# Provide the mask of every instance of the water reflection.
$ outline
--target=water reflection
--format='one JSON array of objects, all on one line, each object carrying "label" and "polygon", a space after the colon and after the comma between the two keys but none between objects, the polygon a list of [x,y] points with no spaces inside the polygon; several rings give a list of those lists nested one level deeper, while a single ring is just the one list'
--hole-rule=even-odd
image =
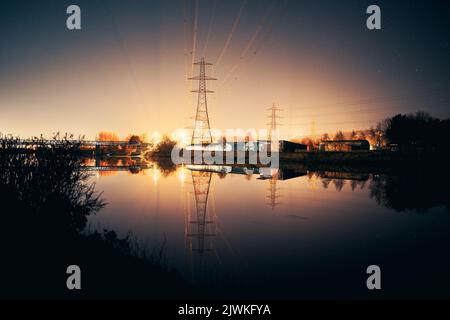
[{"label": "water reflection", "polygon": [[[389,171],[358,168],[283,166],[277,171],[269,168],[191,165],[175,169],[177,180],[186,196],[184,206],[184,239],[186,261],[182,263],[174,262],[192,282],[204,289],[209,288],[216,294],[219,287],[222,294],[233,292],[238,288],[252,297],[259,288],[262,296],[273,296],[259,286],[263,283],[269,288],[282,290],[286,297],[308,296],[307,292],[322,296],[318,288],[329,289],[326,283],[334,284],[343,280],[328,279],[322,282],[316,278],[320,270],[331,275],[336,273],[318,266],[310,251],[327,238],[334,239],[330,249],[337,260],[331,260],[331,269],[341,270],[345,261],[355,262],[348,273],[339,274],[349,281],[356,281],[351,273],[357,274],[370,259],[368,253],[374,258],[399,266],[397,259],[385,261],[381,250],[374,251],[373,237],[381,237],[391,243],[391,250],[406,260],[411,259],[404,247],[395,246],[392,242],[409,237],[408,230],[416,230],[424,222],[402,220],[394,223],[395,235],[385,235],[385,217],[391,216],[393,210],[421,210],[425,203],[428,210],[437,209],[437,214],[428,224],[441,223],[439,235],[445,230],[450,230],[448,218],[442,219],[442,204],[445,197],[437,197],[436,188],[442,188],[435,178],[428,178],[428,184],[423,184],[423,178],[412,181],[412,171],[404,170]],[[341,250],[348,245],[347,238],[352,238],[351,242],[370,249],[365,253]],[[163,187],[170,179],[161,182],[157,189],[173,199],[173,187]],[[303,269],[302,285],[309,289],[301,293],[296,289],[299,283],[294,274]],[[337,293],[333,296],[365,294],[354,286],[346,293]],[[405,193],[423,196],[420,201],[410,201]],[[269,269],[280,274],[266,278]],[[419,237],[429,237],[428,232],[422,230]],[[393,295],[406,292],[399,288]],[[167,215],[173,215],[175,211],[163,211]],[[314,266],[318,269],[313,272],[307,266]],[[446,259],[441,263],[450,266],[450,262]],[[312,273],[313,277],[309,279],[303,278]],[[408,207],[398,205],[404,201]],[[448,276],[444,276],[444,282],[450,280]],[[173,201],[163,196],[163,201]],[[271,257],[271,262],[266,261],[267,257]],[[290,239],[288,244],[282,239]],[[284,261],[283,266],[276,261]],[[445,241],[439,238],[432,241]],[[269,210],[264,209],[261,204],[266,206]]]},{"label": "water reflection", "polygon": [[189,202],[186,212],[185,228],[186,256],[189,267],[190,277],[193,282],[199,285],[208,281],[208,275],[215,271],[215,265],[217,262],[214,241],[217,235],[216,222],[217,218],[214,203],[214,199],[211,193],[212,172],[200,170],[199,171],[193,170],[191,172],[193,192],[186,193],[193,196],[194,201]]},{"label": "water reflection", "polygon": [[[97,190],[103,192],[101,199],[109,204],[90,209],[79,201],[79,215],[65,199],[90,199],[87,195],[69,192],[60,197],[60,183],[73,175],[47,175],[46,171],[21,176],[25,180],[14,187],[4,181],[15,181],[2,170],[2,200],[10,212],[16,212],[18,205],[29,203],[21,215],[7,215],[6,225],[16,227],[3,234],[5,241],[12,239],[24,218],[33,221],[19,245],[10,248],[7,256],[14,260],[32,242],[41,245],[36,239],[48,238],[48,250],[31,250],[39,253],[19,259],[26,265],[27,258],[55,260],[50,257],[67,245],[71,251],[58,257],[58,267],[75,257],[80,259],[89,242],[67,241],[63,226],[69,221],[63,217],[76,217],[71,228],[102,235],[104,229],[115,231],[116,236],[100,236],[101,240],[113,239],[114,248],[127,247],[126,242],[117,241],[131,234],[135,247],[155,249],[164,243],[165,259],[170,268],[176,269],[190,284],[189,289],[173,277],[158,273],[159,280],[140,263],[135,262],[127,264],[129,275],[107,275],[123,280],[117,293],[149,295],[155,287],[159,295],[173,296],[176,291],[181,297],[194,296],[246,298],[367,297],[367,293],[360,284],[366,265],[377,262],[390,271],[384,278],[392,285],[383,292],[394,297],[420,296],[424,292],[435,292],[437,296],[450,296],[449,258],[442,254],[450,240],[449,192],[445,185],[449,174],[442,172],[431,174],[429,170],[325,167],[291,165],[275,170],[269,168],[236,166],[175,166],[166,161],[149,161],[138,158],[114,158],[110,159],[84,159],[79,173],[89,176],[83,185],[90,187],[95,181]],[[97,270],[109,263],[116,264],[115,272],[123,266],[110,257],[102,263],[95,256],[98,252],[93,250],[91,259],[82,260],[87,266],[100,265]],[[430,212],[426,215],[392,214],[396,212],[417,212]],[[30,201],[12,201],[25,194]],[[32,212],[37,212],[43,217],[34,222]],[[412,270],[402,276],[405,262]],[[158,282],[173,290],[158,287]],[[44,214],[49,207],[52,215]],[[104,292],[97,291],[98,296],[104,296]],[[60,240],[55,244],[55,234]],[[145,290],[146,283],[151,290]]]},{"label": "water reflection", "polygon": [[216,235],[214,231],[214,221],[210,213],[207,209],[212,173],[213,172],[197,171],[192,171],[192,178],[195,200],[195,215],[190,214],[190,210],[187,219],[187,233],[186,235],[189,240],[189,246],[193,252],[197,252],[201,255],[206,251],[212,251],[212,238]]},{"label": "water reflection", "polygon": [[[307,176],[311,188],[316,189],[319,185],[324,189],[328,189],[332,185],[335,191],[340,192],[348,184],[353,192],[357,189],[362,190],[368,185],[370,190],[369,196],[379,204],[397,211],[414,210],[422,212],[439,205],[449,206],[448,195],[446,184],[448,180],[448,173],[442,172],[435,174],[414,168],[407,168],[391,170],[378,170],[363,168],[329,167],[310,167],[303,165],[290,165],[282,166],[278,169],[259,167],[204,165],[190,165],[178,167],[168,159],[160,159],[156,161],[149,161],[142,158],[116,157],[115,158],[93,159],[84,159],[83,163],[85,170],[97,172],[101,175],[110,175],[122,171],[127,171],[132,174],[144,173],[151,168],[154,184],[161,178],[166,178],[178,172],[180,182],[185,182],[187,173],[191,173],[194,187],[204,185],[201,172],[209,173],[209,182],[214,173],[220,180],[225,178],[229,175],[244,175],[249,182],[254,175],[259,180],[268,180],[267,194],[268,204],[273,210],[280,203],[277,182]],[[197,194],[197,190],[192,190]]]},{"label": "water reflection", "polygon": [[376,200],[377,203],[400,212],[411,210],[421,213],[425,213],[434,207],[439,206],[445,206],[449,212],[450,208],[450,194],[448,186],[449,176],[446,172],[433,173],[420,171],[404,172],[386,175],[375,174],[370,181],[370,197]]}]

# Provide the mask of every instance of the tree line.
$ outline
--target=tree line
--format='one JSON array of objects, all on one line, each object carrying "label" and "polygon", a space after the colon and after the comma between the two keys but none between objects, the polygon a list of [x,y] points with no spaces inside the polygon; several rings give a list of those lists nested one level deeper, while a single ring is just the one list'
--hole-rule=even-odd
[{"label": "tree line", "polygon": [[317,149],[320,143],[324,141],[336,140],[366,140],[376,149],[393,149],[403,151],[414,151],[439,152],[448,150],[450,146],[448,139],[450,132],[450,119],[446,119],[442,120],[431,116],[428,113],[420,111],[412,114],[399,114],[381,121],[374,127],[364,130],[355,130],[345,133],[340,129],[333,135],[325,133],[319,138],[303,138],[300,142],[307,145],[310,150]]}]

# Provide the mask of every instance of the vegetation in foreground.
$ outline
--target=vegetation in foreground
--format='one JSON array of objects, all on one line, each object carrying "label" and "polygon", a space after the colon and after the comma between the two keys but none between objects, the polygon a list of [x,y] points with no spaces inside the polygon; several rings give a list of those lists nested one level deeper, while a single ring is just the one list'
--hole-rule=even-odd
[{"label": "vegetation in foreground", "polygon": [[[0,297],[10,298],[151,298],[174,297],[175,293],[182,295],[187,286],[178,274],[163,265],[163,251],[156,256],[136,248],[129,238],[120,239],[114,231],[90,232],[87,228],[88,217],[95,214],[107,204],[100,193],[95,190],[95,185],[89,183],[89,174],[79,169],[82,162],[75,151],[80,147],[67,137],[58,139],[58,143],[52,146],[37,141],[33,152],[19,152],[17,139],[3,137],[0,141],[0,201],[2,205],[2,217],[4,228],[0,236],[2,247],[2,261],[0,272],[4,275],[0,289]],[[70,291],[66,289],[67,267],[73,264],[79,265],[82,271],[82,291]]]}]

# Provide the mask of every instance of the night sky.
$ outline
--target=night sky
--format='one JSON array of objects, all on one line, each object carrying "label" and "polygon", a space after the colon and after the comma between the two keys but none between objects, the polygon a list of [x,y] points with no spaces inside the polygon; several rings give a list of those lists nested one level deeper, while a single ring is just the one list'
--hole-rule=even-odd
[{"label": "night sky", "polygon": [[[2,0],[0,7],[0,132],[26,136],[52,133],[58,131],[85,134],[93,139],[99,130],[113,131],[123,136],[132,133],[169,132],[192,125],[196,99],[186,78],[192,74],[191,61],[204,57],[216,65],[209,73],[220,79],[209,85],[217,92],[209,97],[211,126],[224,130],[230,128],[266,128],[267,108],[274,102],[284,109],[282,135],[288,138],[310,134],[313,120],[318,133],[367,128],[382,119],[400,112],[426,111],[437,117],[450,117],[450,3],[446,1],[394,1],[208,0],[180,0],[158,1],[130,0],[42,1]],[[66,27],[66,7],[71,4],[80,5],[82,12],[82,31],[69,31]],[[366,28],[366,8],[372,4],[380,5],[382,13],[382,30],[371,31]]]}]

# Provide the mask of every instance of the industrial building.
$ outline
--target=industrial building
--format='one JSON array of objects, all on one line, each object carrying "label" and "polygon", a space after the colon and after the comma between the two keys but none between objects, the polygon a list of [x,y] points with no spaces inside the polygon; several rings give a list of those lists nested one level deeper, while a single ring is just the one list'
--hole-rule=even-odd
[{"label": "industrial building", "polygon": [[228,152],[232,151],[247,152],[263,152],[267,151],[278,152],[299,152],[308,150],[305,144],[296,143],[289,141],[284,140],[280,140],[277,147],[271,149],[271,141],[263,140],[257,140],[259,141],[237,142],[215,143],[204,145],[190,145],[184,148],[189,151],[205,151]]},{"label": "industrial building", "polygon": [[236,143],[234,150],[239,151],[258,151],[287,152],[295,152],[306,151],[307,147],[306,145],[285,140],[278,140],[278,146],[275,146],[275,148],[271,148],[271,141],[263,140],[257,140],[259,141],[242,142]]},{"label": "industrial building", "polygon": [[297,152],[306,151],[307,149],[307,145],[293,142],[284,140],[280,140],[282,141],[279,141],[279,148],[280,152]]}]

